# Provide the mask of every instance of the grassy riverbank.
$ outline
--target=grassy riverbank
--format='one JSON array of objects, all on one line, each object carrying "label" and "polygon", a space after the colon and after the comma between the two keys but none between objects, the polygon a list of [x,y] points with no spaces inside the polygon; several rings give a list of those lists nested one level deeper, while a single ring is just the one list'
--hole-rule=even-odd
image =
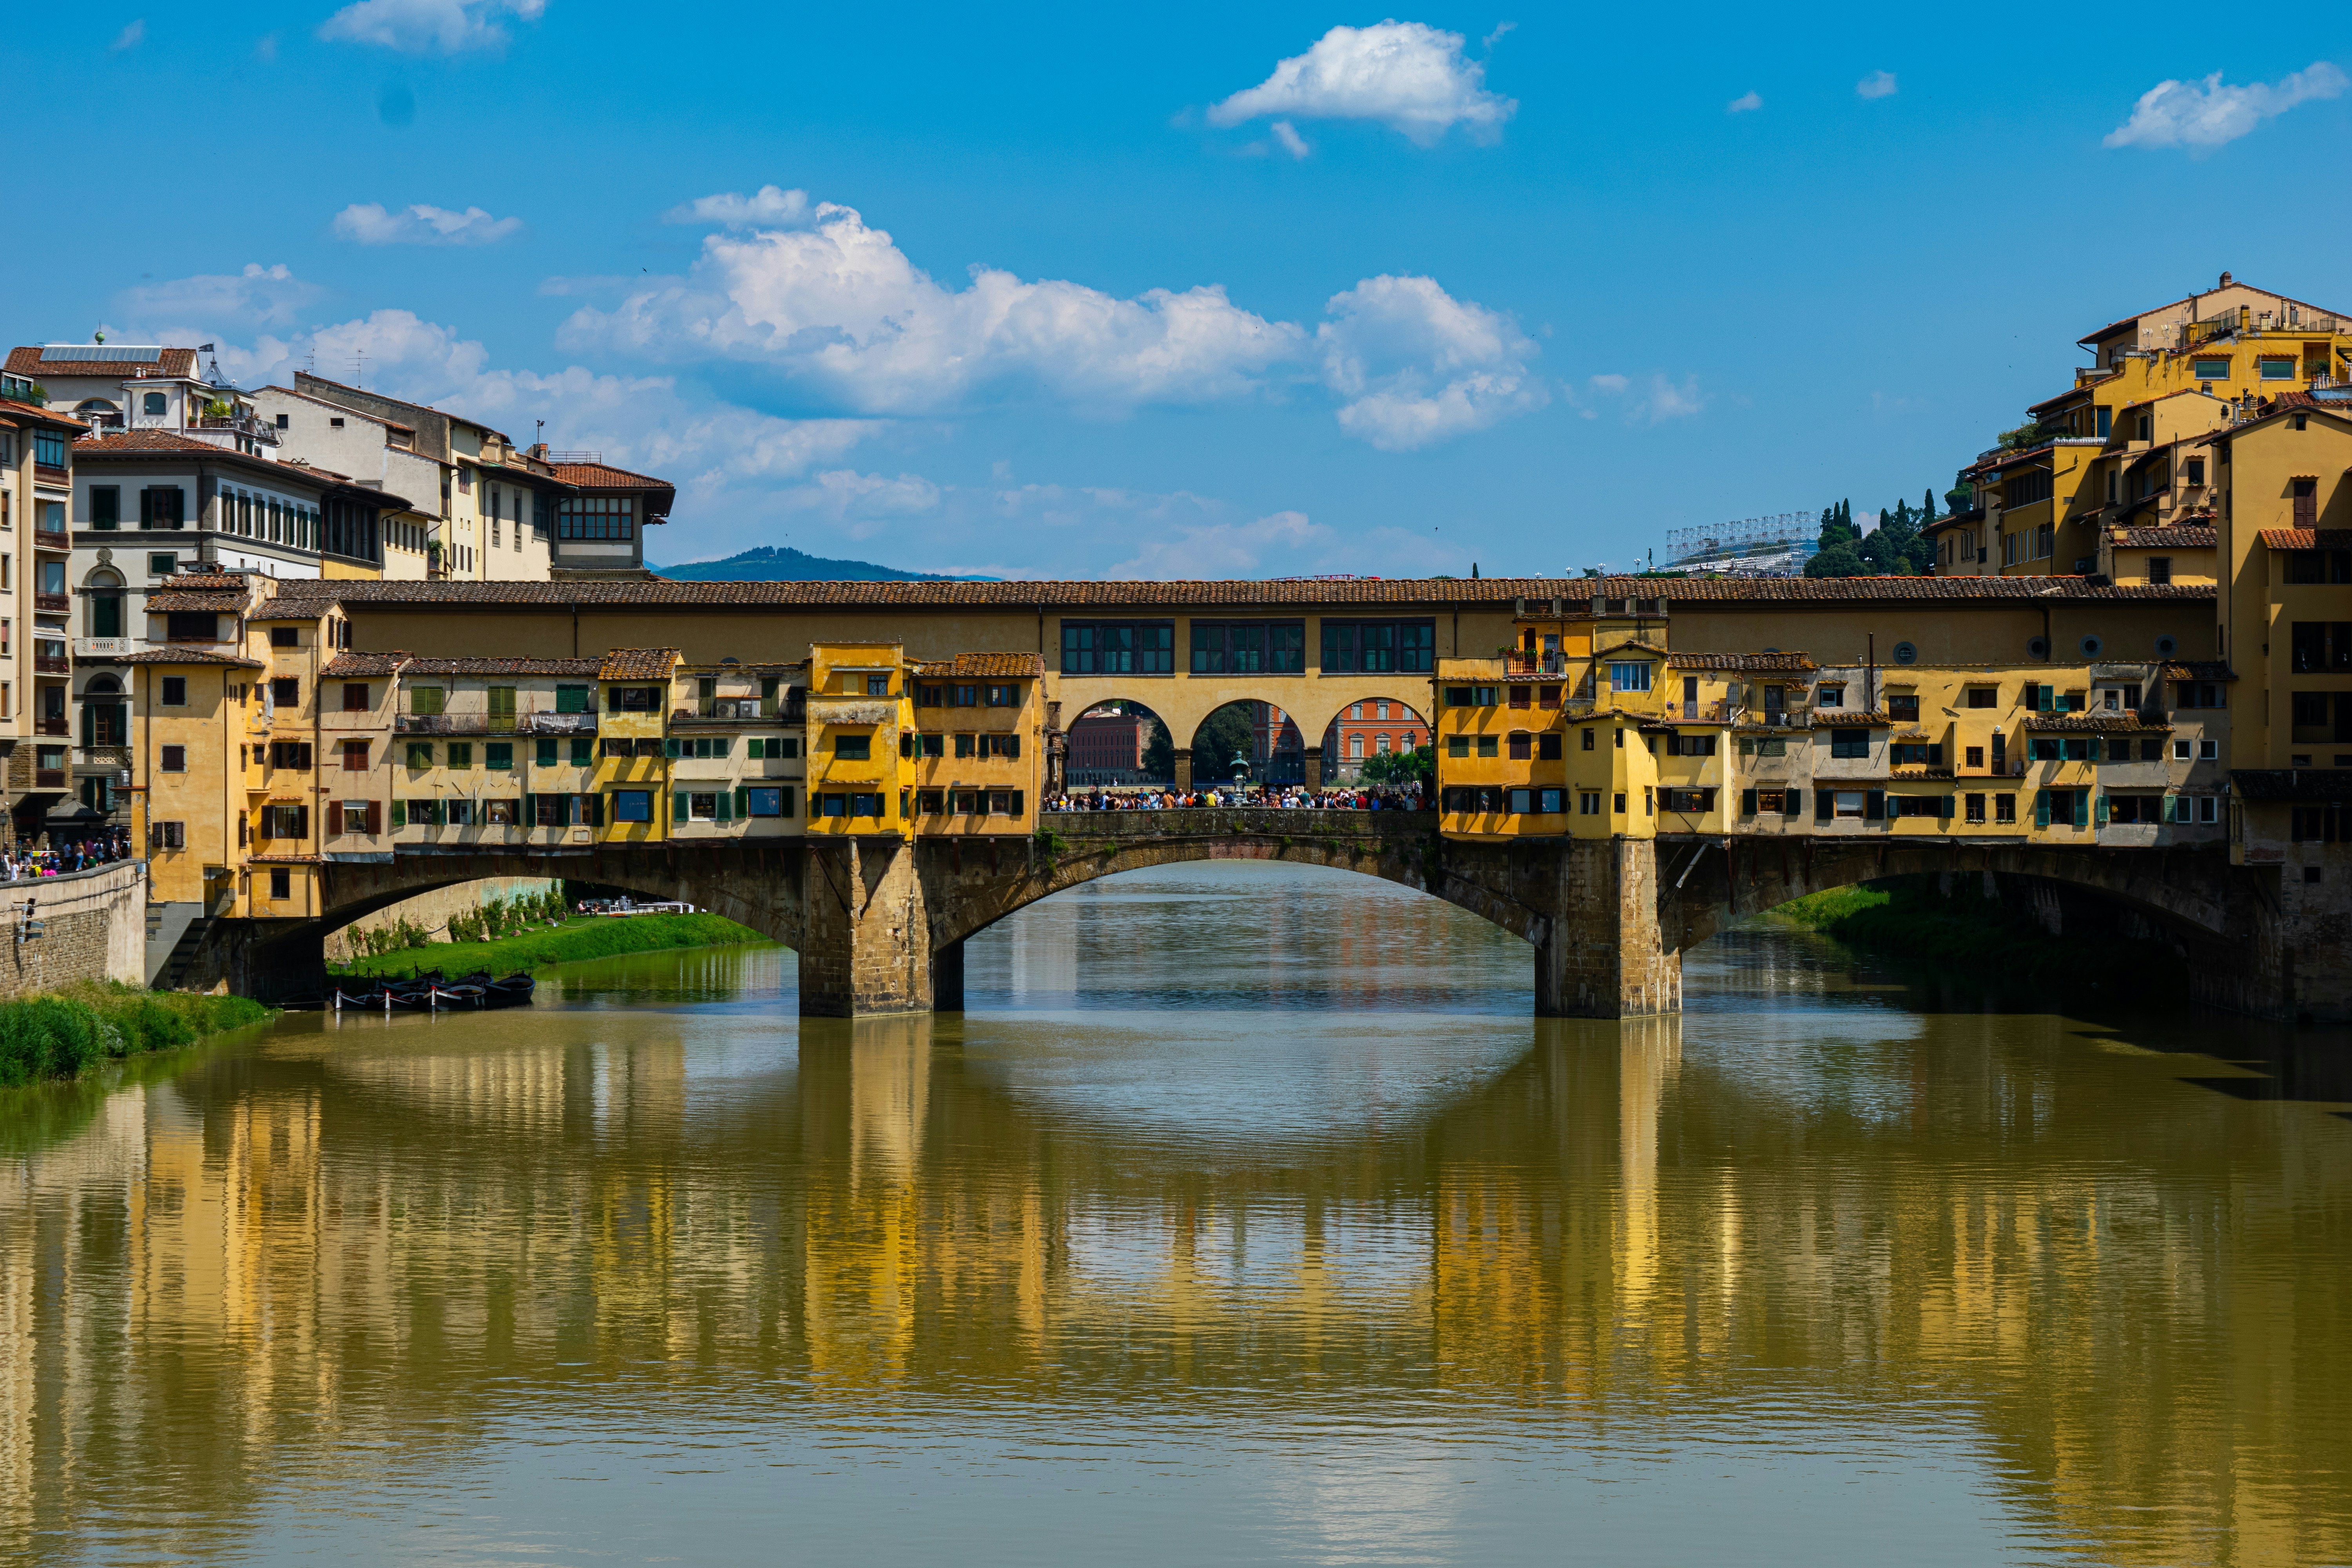
[{"label": "grassy riverbank", "polygon": [[331,973],[357,977],[407,975],[419,970],[436,969],[452,975],[484,971],[498,974],[631,952],[728,945],[766,941],[758,933],[711,913],[572,918],[559,926],[521,932],[490,941],[428,944],[360,957],[332,969]]},{"label": "grassy riverbank", "polygon": [[2032,916],[1981,896],[1976,878],[1955,878],[1953,896],[1943,896],[1937,878],[1927,875],[1837,889],[1790,901],[1769,911],[1769,917],[1813,930],[1895,966],[2001,989],[2019,988],[2052,992],[2126,987],[2143,996],[2158,999],[2186,995],[2186,979],[2177,954],[2162,942],[2103,931],[2069,931],[2056,937]]},{"label": "grassy riverbank", "polygon": [[0,1004],[0,1089],[38,1080],[70,1079],[98,1063],[184,1047],[212,1035],[268,1020],[273,1010],[242,997],[154,992],[119,984],[91,984]]}]

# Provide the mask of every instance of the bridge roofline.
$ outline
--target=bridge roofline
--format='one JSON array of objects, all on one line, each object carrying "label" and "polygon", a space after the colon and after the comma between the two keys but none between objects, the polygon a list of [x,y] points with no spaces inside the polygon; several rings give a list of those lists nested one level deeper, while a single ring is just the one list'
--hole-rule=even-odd
[{"label": "bridge roofline", "polygon": [[1875,605],[1893,602],[1972,604],[2140,601],[2211,603],[2217,593],[2212,584],[2104,584],[2078,577],[1966,577],[1758,578],[1445,578],[1331,581],[691,582],[661,580],[549,582],[287,581],[278,586],[278,606],[307,602],[456,609],[518,606],[677,608],[705,610],[992,608],[1023,611],[1234,609],[1298,607],[1411,609],[1513,606],[1517,600],[1561,599],[1565,605],[1587,605],[1594,596],[1717,606]]}]

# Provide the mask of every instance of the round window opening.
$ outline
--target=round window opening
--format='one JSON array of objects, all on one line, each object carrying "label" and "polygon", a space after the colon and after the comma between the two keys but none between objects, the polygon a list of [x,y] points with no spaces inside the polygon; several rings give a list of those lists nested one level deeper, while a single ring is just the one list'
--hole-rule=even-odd
[{"label": "round window opening", "polygon": [[2084,637],[2079,644],[2082,654],[2088,658],[2097,658],[2103,647],[2103,641],[2095,635]]},{"label": "round window opening", "polygon": [[1899,665],[1909,665],[1915,663],[1917,657],[1917,651],[1915,645],[1908,641],[1900,641],[1893,647],[1893,658]]},{"label": "round window opening", "polygon": [[2030,656],[2035,658],[2045,658],[2049,656],[2050,645],[2047,638],[2037,637],[2029,639],[2028,649]]},{"label": "round window opening", "polygon": [[2173,636],[2166,635],[2156,638],[2154,646],[2156,653],[2160,657],[2171,658],[2178,651],[2177,640]]}]

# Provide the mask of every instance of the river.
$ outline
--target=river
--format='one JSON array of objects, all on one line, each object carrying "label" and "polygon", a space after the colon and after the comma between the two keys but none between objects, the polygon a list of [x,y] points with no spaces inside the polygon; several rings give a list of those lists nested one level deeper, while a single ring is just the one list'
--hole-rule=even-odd
[{"label": "river", "polygon": [[964,1016],[846,1024],[795,1018],[793,955],[772,948],[639,955],[560,971],[530,1012],[428,1017],[297,1017],[92,1085],[0,1100],[0,1558],[38,1562],[774,1563],[2315,1563],[2352,1559],[2352,1139],[2344,1037],[2197,1015],[2064,1016],[1907,986],[1801,932],[1743,929],[1692,955],[1682,1017],[1621,1026],[1531,1019],[1528,950],[1458,909],[1364,877],[1241,862],[1132,873],[1036,904],[971,942]]}]

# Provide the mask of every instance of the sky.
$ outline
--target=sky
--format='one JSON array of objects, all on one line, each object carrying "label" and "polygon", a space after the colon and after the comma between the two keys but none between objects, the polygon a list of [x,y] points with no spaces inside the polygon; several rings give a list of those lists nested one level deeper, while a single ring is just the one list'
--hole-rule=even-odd
[{"label": "sky", "polygon": [[673,480],[679,502],[647,556],[667,564],[772,544],[934,572],[1045,578],[1559,574],[1665,557],[1668,530],[1853,501],[1857,515],[1935,489],[2085,362],[2084,331],[2211,284],[2220,273],[2350,310],[2340,150],[2352,125],[2352,47],[2320,11],[2286,28],[2218,27],[2209,8],[2112,16],[2023,8],[1339,10],[1284,5],[1118,15],[1099,7],[630,7],[583,0],[298,0],[270,8],[111,5],[27,11],[0,36],[0,69],[38,100],[84,103],[47,155],[19,160],[20,241],[0,255],[16,342],[211,342],[239,385],[282,383],[307,367]]}]

